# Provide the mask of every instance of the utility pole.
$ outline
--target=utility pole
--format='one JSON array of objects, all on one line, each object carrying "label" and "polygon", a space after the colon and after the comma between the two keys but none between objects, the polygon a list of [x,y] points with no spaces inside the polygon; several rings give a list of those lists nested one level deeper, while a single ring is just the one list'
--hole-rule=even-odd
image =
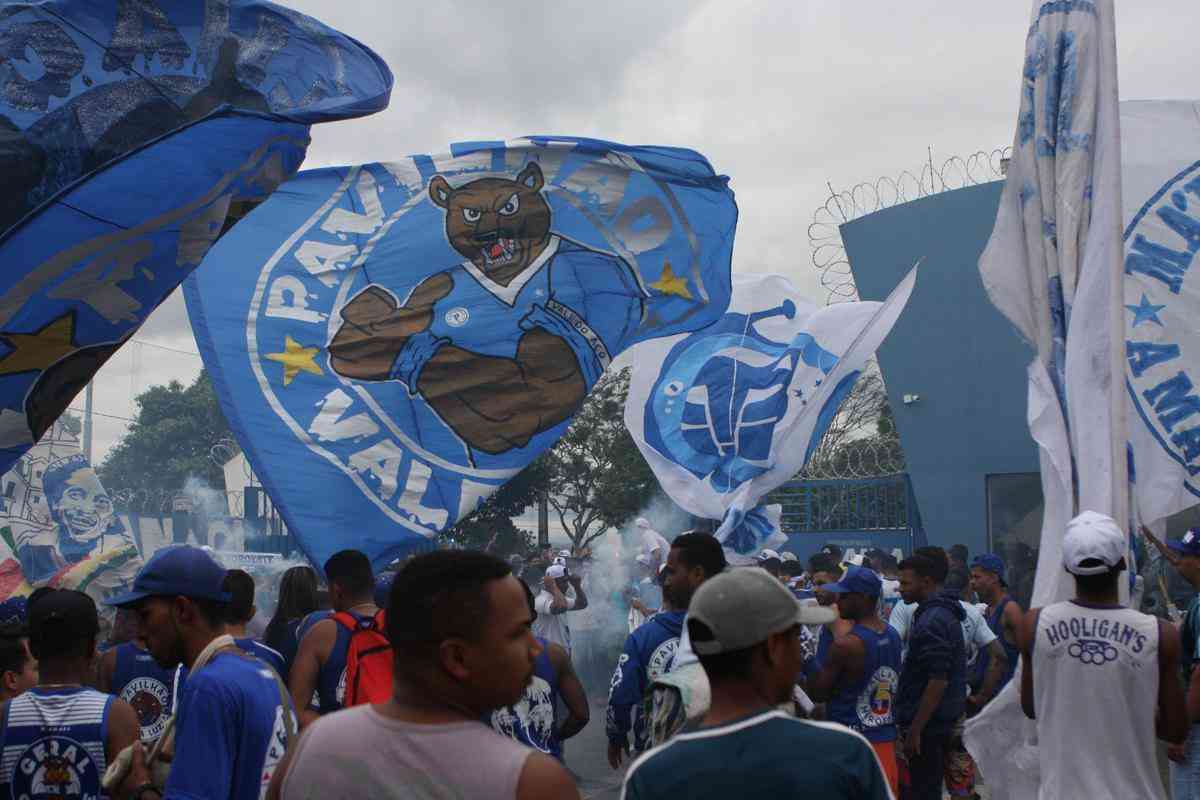
[{"label": "utility pole", "polygon": [[89,464],[92,464],[93,418],[93,382],[89,381],[86,386],[85,393],[85,403],[84,416],[82,430],[82,447],[83,453]]},{"label": "utility pole", "polygon": [[539,494],[538,503],[538,543],[539,549],[547,547],[549,544],[548,532],[549,522],[548,501],[546,491]]}]

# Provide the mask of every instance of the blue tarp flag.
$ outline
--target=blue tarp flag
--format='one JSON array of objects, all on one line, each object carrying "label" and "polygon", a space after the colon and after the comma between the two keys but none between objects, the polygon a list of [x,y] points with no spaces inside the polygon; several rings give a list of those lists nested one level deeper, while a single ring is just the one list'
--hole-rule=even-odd
[{"label": "blue tarp flag", "polygon": [[301,173],[230,231],[185,285],[190,317],[222,407],[247,455],[306,555],[317,565],[345,546],[365,551],[379,566],[431,542],[432,537],[478,507],[478,503],[558,439],[587,393],[617,354],[646,339],[698,329],[720,318],[728,304],[736,208],[731,191],[701,155],[684,149],[626,146],[594,140],[536,137],[516,141],[457,144],[445,155]]},{"label": "blue tarp flag", "polygon": [[716,533],[732,561],[747,561],[764,548],[775,548],[786,540],[780,528],[780,506],[759,504],[764,496],[797,474],[808,461],[864,366],[902,313],[916,281],[915,267],[884,302],[850,302],[819,308],[803,298],[787,278],[771,275],[738,276],[729,309],[717,323],[697,332],[646,342],[632,351],[634,368],[625,410],[626,426],[666,492],[676,504],[693,515],[722,521]]},{"label": "blue tarp flag", "polygon": [[45,432],[90,378],[201,259],[225,226],[298,169],[308,145],[308,124],[368,114],[386,107],[392,80],[386,65],[366,47],[314,20],[270,3],[239,0],[59,0],[0,6],[0,259],[6,266],[0,278],[0,469],[2,473]]}]

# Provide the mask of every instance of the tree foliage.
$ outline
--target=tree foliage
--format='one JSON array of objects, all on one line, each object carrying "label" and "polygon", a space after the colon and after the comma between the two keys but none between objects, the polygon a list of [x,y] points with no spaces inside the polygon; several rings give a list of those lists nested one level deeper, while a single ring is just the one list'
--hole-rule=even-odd
[{"label": "tree foliage", "polygon": [[119,443],[112,449],[98,469],[99,478],[109,492],[147,490],[182,491],[188,477],[196,476],[218,491],[224,491],[224,476],[221,467],[210,455],[214,444],[231,437],[230,428],[221,411],[208,375],[203,370],[193,383],[186,387],[177,381],[150,387],[136,397],[137,412],[134,421]]},{"label": "tree foliage", "polygon": [[581,551],[611,528],[620,528],[629,522],[657,490],[658,483],[624,425],[623,410],[629,387],[629,369],[604,375],[589,395],[562,439],[544,457],[546,464],[548,499],[577,552]]},{"label": "tree foliage", "polygon": [[535,533],[518,527],[512,520],[535,503],[546,482],[546,460],[540,457],[502,486],[473,513],[439,535],[440,541],[461,548],[483,550],[502,556],[518,553],[525,555],[534,548]]},{"label": "tree foliage", "polygon": [[836,414],[816,450],[797,478],[854,478],[894,474],[906,470],[903,453],[896,432],[894,418],[882,379],[877,369],[868,369],[862,374]]}]

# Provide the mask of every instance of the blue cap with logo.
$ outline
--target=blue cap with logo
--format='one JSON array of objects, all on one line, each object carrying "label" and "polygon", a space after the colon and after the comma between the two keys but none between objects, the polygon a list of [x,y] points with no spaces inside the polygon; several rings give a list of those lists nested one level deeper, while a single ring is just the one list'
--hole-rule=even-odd
[{"label": "blue cap with logo", "polygon": [[990,572],[996,575],[1002,585],[1005,583],[1005,563],[998,555],[990,553],[985,553],[976,556],[972,561],[971,566]]},{"label": "blue cap with logo", "polygon": [[879,597],[882,591],[882,583],[880,577],[873,571],[864,567],[851,565],[847,568],[845,573],[839,581],[835,583],[824,584],[819,587],[821,590],[833,593],[859,593],[869,596]]},{"label": "blue cap with logo", "polygon": [[132,606],[151,596],[183,596],[196,599],[206,599],[222,602],[230,602],[231,594],[222,587],[226,571],[208,552],[186,544],[161,548],[139,570],[129,590],[106,600],[106,605],[120,607]]},{"label": "blue cap with logo", "polygon": [[1185,556],[1200,556],[1200,528],[1191,528],[1179,539],[1174,539],[1168,540],[1167,545],[1170,549],[1179,554]]}]

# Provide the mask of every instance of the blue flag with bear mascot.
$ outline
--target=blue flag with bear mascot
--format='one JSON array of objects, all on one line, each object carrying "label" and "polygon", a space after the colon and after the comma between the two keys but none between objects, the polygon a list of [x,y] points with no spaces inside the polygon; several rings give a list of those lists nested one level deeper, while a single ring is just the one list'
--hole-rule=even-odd
[{"label": "blue flag with bear mascot", "polygon": [[640,341],[699,329],[719,319],[729,303],[731,257],[737,210],[726,181],[695,151],[661,147],[634,147],[587,139],[535,137],[514,141],[455,144],[449,154],[301,173],[225,236],[186,285],[189,313],[222,406],[255,469],[306,555],[317,564],[342,547],[360,548],[380,565],[429,543],[557,440],[589,391],[617,355]]}]

